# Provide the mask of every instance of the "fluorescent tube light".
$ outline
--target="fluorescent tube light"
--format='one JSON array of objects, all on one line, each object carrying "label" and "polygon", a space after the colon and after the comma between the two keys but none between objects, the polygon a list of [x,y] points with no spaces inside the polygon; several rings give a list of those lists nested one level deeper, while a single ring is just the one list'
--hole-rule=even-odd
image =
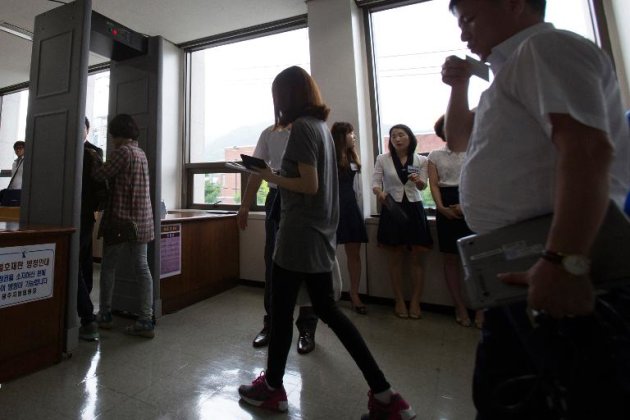
[{"label": "fluorescent tube light", "polygon": [[13,35],[32,42],[33,37],[33,33],[27,30],[7,22],[2,21],[0,24],[0,30]]}]

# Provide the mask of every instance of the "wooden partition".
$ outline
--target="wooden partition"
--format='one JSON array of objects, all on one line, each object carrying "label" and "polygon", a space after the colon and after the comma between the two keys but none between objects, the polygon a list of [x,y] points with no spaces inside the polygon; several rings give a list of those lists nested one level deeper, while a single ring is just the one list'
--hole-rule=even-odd
[{"label": "wooden partition", "polygon": [[54,283],[51,297],[40,300],[31,301],[0,308],[0,383],[10,380],[46,367],[61,361],[65,337],[66,302],[68,278],[69,244],[74,228],[22,226],[13,222],[0,222],[0,253],[12,247],[25,247],[41,244],[54,244]]},{"label": "wooden partition", "polygon": [[170,313],[222,292],[237,285],[239,280],[239,252],[238,231],[235,215],[214,215],[199,211],[170,211],[166,219],[162,220],[162,226],[181,224],[181,273],[163,278],[160,282],[163,313]]}]

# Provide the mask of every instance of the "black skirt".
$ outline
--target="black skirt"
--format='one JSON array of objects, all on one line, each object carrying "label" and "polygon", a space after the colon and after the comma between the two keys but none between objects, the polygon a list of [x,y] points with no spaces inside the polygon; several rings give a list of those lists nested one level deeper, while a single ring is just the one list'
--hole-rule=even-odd
[{"label": "black skirt", "polygon": [[396,246],[422,246],[427,248],[431,248],[433,244],[428,222],[422,202],[409,202],[405,194],[402,202],[398,204],[407,216],[407,222],[401,223],[399,218],[394,217],[387,207],[383,206],[380,215],[377,237],[379,245]]},{"label": "black skirt", "polygon": [[363,216],[357,202],[355,192],[353,188],[353,183],[356,172],[350,170],[346,171],[340,171],[339,176],[339,221],[337,231],[337,244],[354,243],[368,243],[367,233]]},{"label": "black skirt", "polygon": [[[466,223],[464,219],[448,219],[438,211],[436,213],[436,223],[439,247],[440,251],[444,253],[454,254],[458,253],[456,242],[459,238],[473,234]],[[450,205],[459,204],[459,199],[458,186],[452,187],[440,187],[440,191],[443,205],[447,207]]]}]

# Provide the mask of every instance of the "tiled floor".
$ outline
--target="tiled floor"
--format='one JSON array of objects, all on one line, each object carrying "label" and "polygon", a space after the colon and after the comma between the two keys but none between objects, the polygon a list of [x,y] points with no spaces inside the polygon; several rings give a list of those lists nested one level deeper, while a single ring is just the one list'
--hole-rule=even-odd
[{"label": "tiled floor", "polygon": [[[316,336],[317,347],[312,354],[301,356],[293,348],[289,356],[285,381],[289,402],[289,414],[277,414],[250,407],[240,402],[237,392],[238,385],[251,382],[266,365],[266,349],[253,349],[250,341],[261,326],[263,288],[242,286],[159,319],[154,340],[125,336],[121,331],[130,320],[115,317],[115,329],[102,332],[100,342],[82,342],[70,358],[50,368],[0,386],[0,420],[133,419],[251,419],[266,418],[289,419],[358,419],[367,409],[367,386],[359,371],[332,332],[323,324],[319,325]],[[367,317],[346,311],[363,335],[389,381],[414,407],[420,420],[469,420],[475,417],[469,392],[475,348],[479,333],[476,329],[459,327],[450,316],[425,312],[424,319],[417,321],[395,319],[389,306],[370,305]],[[342,307],[349,308],[349,302],[341,302]]]}]

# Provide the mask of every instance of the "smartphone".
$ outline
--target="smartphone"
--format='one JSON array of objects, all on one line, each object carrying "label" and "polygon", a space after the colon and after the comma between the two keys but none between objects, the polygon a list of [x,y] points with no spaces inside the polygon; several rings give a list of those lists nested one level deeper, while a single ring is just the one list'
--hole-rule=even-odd
[{"label": "smartphone", "polygon": [[240,154],[241,158],[243,162],[243,164],[246,168],[254,170],[259,169],[263,169],[267,167],[267,166],[266,162],[262,159],[247,155],[244,154]]},{"label": "smartphone", "polygon": [[472,74],[484,80],[489,81],[489,66],[486,64],[472,57],[467,55],[466,57],[466,61],[471,64],[471,70]]}]

